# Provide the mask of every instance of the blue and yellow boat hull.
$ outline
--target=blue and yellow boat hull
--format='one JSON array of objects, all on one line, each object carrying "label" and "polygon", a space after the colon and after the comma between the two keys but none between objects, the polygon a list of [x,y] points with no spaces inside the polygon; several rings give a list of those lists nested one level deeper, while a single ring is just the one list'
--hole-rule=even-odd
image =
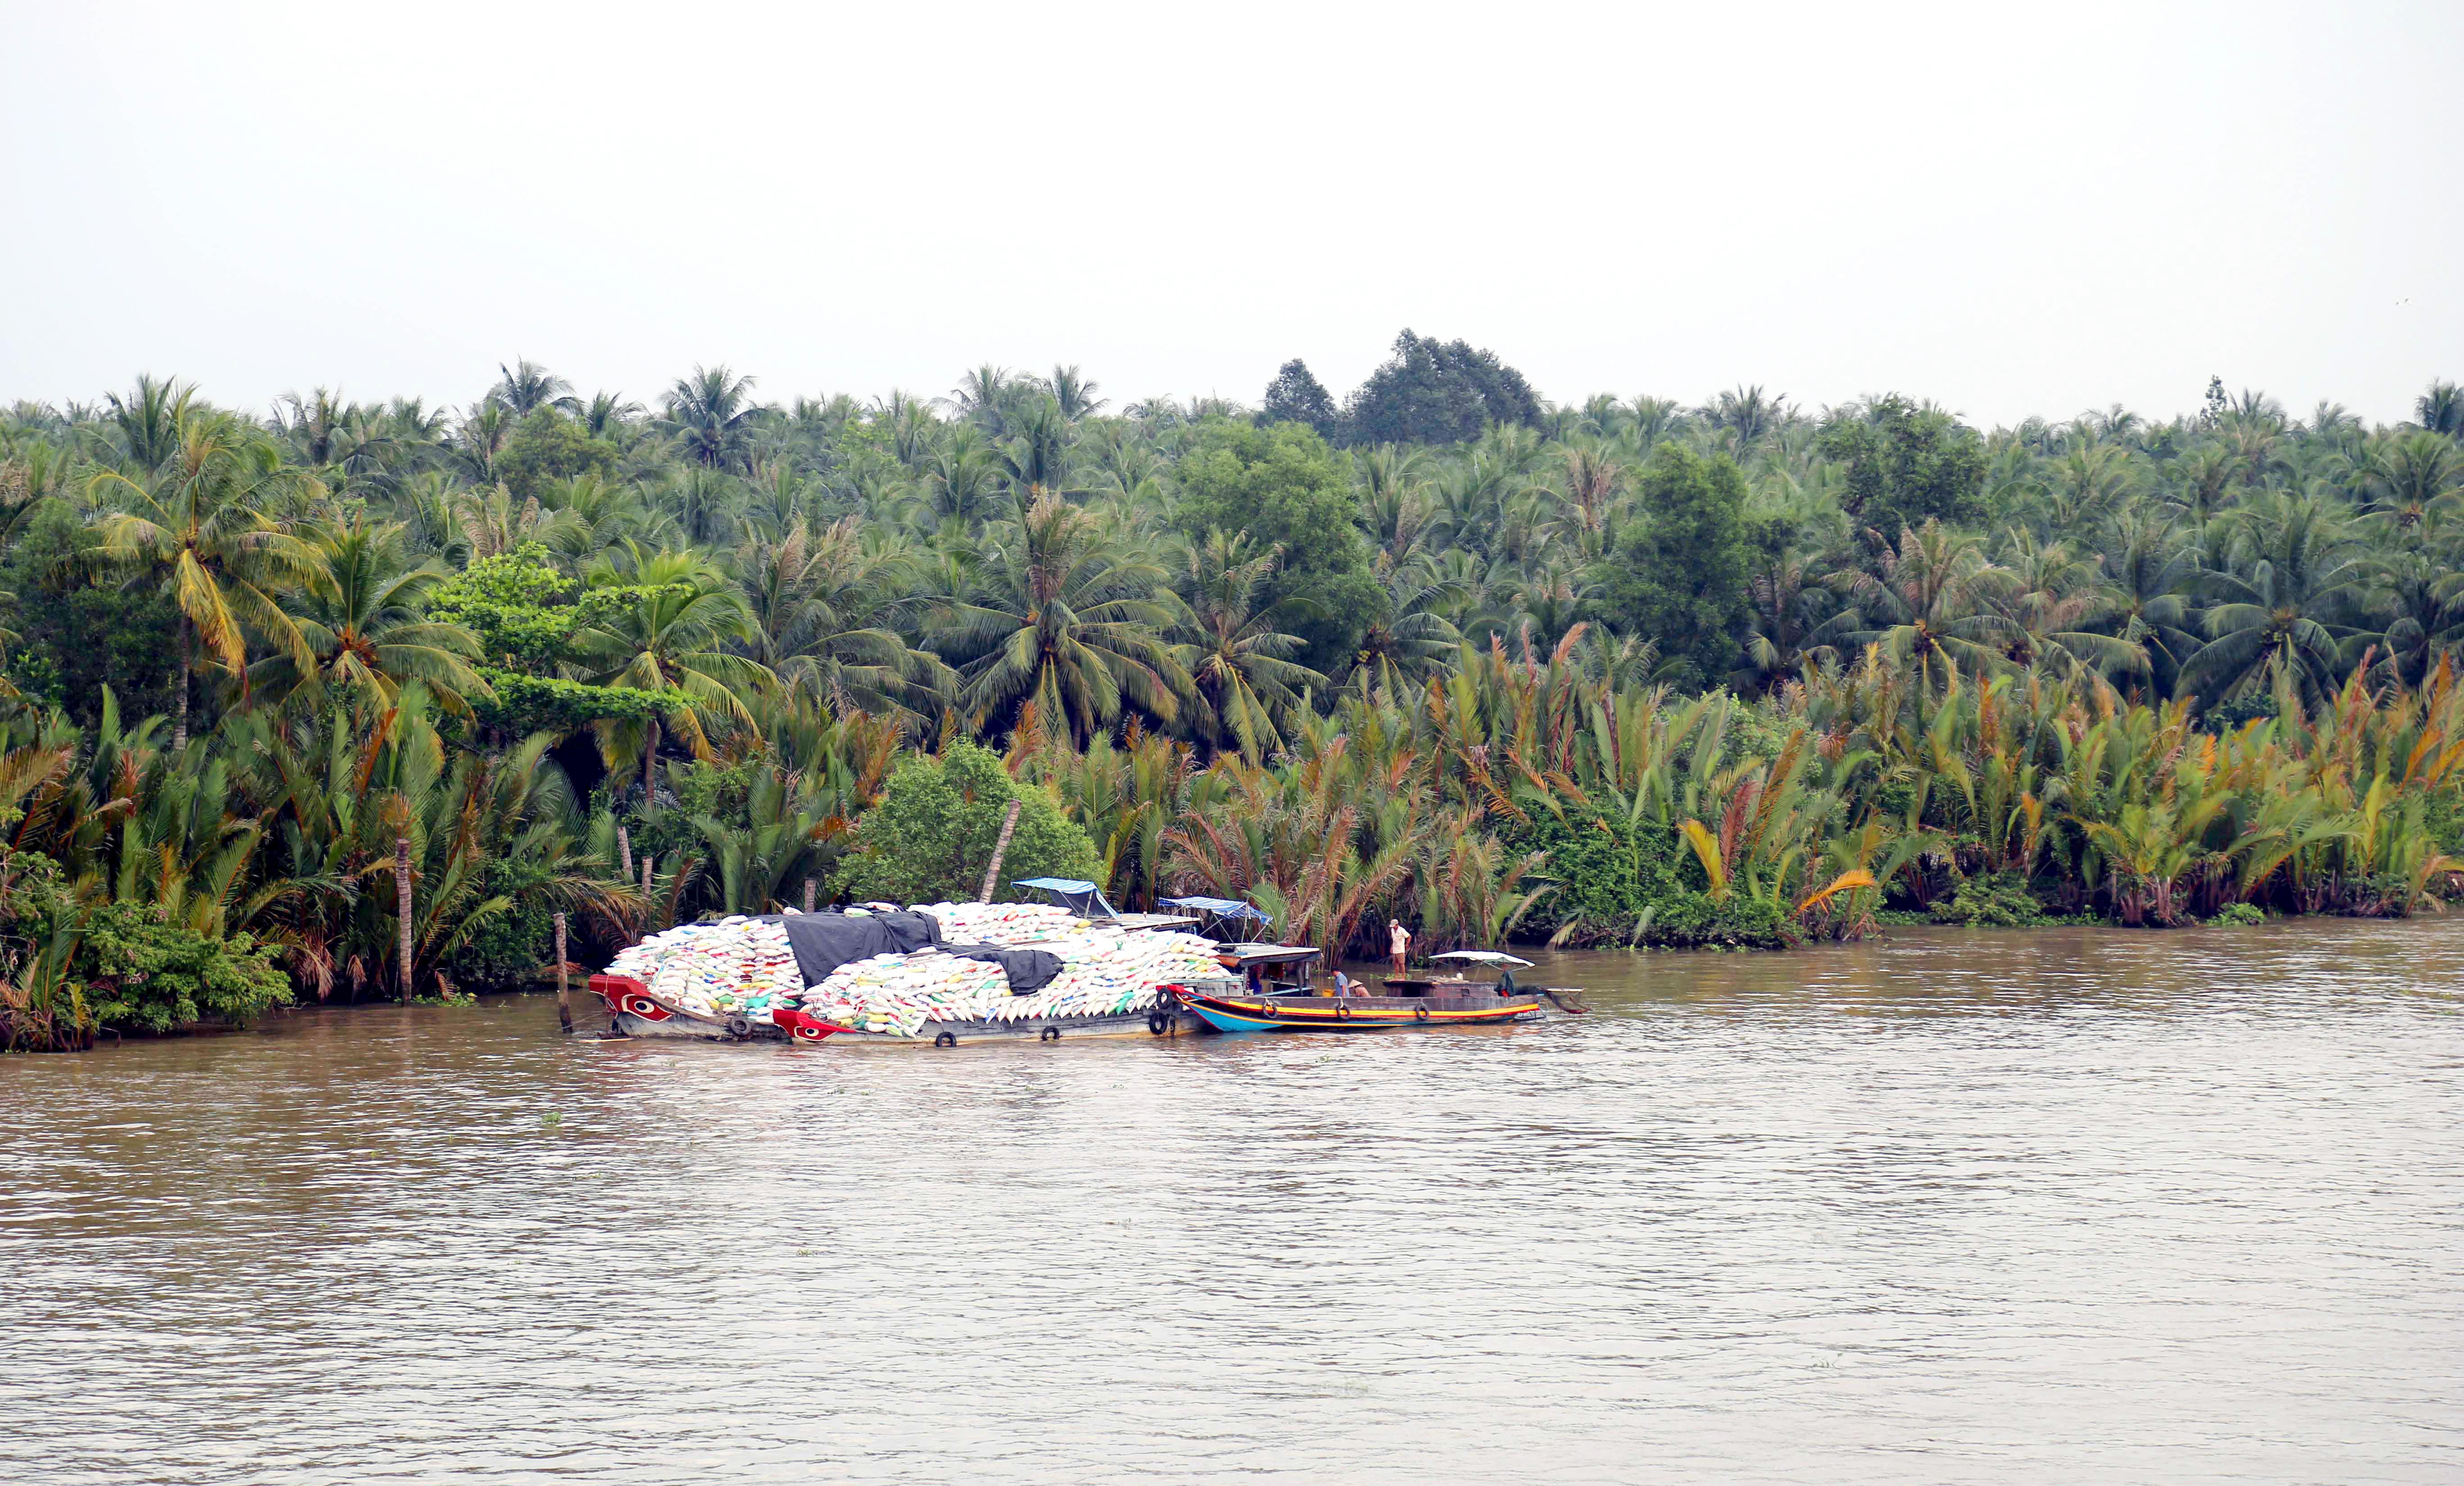
[{"label": "blue and yellow boat hull", "polygon": [[1535,1018],[1542,1009],[1537,999],[1484,994],[1438,996],[1352,996],[1219,994],[1184,990],[1176,993],[1181,1006],[1222,1032],[1294,1031],[1356,1031],[1490,1025]]}]

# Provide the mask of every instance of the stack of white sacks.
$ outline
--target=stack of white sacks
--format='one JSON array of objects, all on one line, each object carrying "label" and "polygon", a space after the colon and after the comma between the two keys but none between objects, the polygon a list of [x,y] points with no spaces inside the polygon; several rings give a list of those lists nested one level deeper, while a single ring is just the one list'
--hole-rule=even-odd
[{"label": "stack of white sacks", "polygon": [[1132,933],[1109,927],[1080,925],[1067,909],[1041,906],[966,904],[924,906],[941,923],[945,941],[1040,950],[1061,958],[1065,967],[1053,980],[1031,995],[1012,995],[999,965],[927,951],[906,955],[885,954],[843,966],[803,996],[803,1010],[817,1017],[862,1031],[914,1037],[927,1021],[1039,1022],[1046,1019],[1138,1014],[1156,1008],[1165,1000],[1161,986],[1223,976],[1215,943],[1195,935],[1154,931]]},{"label": "stack of white sacks", "polygon": [[766,1025],[777,1007],[797,1007],[825,1021],[866,1032],[913,1037],[927,1021],[1019,1022],[1143,1013],[1163,1004],[1162,986],[1222,976],[1214,942],[1186,933],[1125,930],[1078,921],[1065,907],[973,903],[929,905],[946,942],[1040,950],[1062,959],[1065,969],[1032,995],[1012,995],[1000,964],[927,951],[877,956],[841,966],[817,987],[803,988],[784,929],[778,924],[733,917],[711,925],[680,925],[618,952],[607,972],[638,979],[662,998],[706,1016],[738,1015]]},{"label": "stack of white sacks", "polygon": [[944,942],[962,944],[989,944],[1006,948],[1037,943],[1048,935],[1067,932],[1081,926],[1072,910],[1057,904],[967,903],[922,905],[914,910],[932,915],[939,925]]},{"label": "stack of white sacks", "polygon": [[710,925],[680,925],[618,951],[606,972],[639,980],[659,997],[700,1015],[720,1017],[739,1014],[756,1022],[770,1023],[775,1005],[792,1005],[804,987],[785,932],[778,924],[733,917]]}]

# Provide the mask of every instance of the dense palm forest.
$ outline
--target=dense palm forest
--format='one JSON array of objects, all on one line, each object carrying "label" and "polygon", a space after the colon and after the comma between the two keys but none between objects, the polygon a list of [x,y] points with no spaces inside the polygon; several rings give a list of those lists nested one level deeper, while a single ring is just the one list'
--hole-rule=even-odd
[{"label": "dense palm forest", "polygon": [[959,816],[1011,794],[1054,818],[1023,850],[1142,904],[1177,889],[1255,897],[1298,939],[1349,950],[1399,913],[1431,949],[1509,937],[1574,945],[1783,945],[1864,934],[1900,916],[2015,925],[2079,915],[2145,926],[2276,912],[2407,913],[2448,890],[2464,733],[2450,655],[2464,628],[2464,393],[2439,383],[2394,427],[2211,384],[2197,414],[2158,423],[2121,408],[1989,431],[1900,395],[1813,410],[1754,386],[1687,404],[1647,396],[1551,406],[1491,353],[1404,333],[1388,362],[1340,403],[1295,361],[1248,407],[1215,399],[1113,404],[1081,369],[975,368],[941,395],[767,400],[750,376],[699,367],[644,404],[517,361],[465,407],[304,392],[257,418],[153,377],[94,404],[18,404],[0,417],[7,754],[0,761],[0,1043],[45,1046],[245,1015],[289,998],[444,995],[525,982],[552,959],[550,915],[569,914],[581,960],[650,925],[861,890],[898,853],[902,884],[971,895],[985,854]]}]

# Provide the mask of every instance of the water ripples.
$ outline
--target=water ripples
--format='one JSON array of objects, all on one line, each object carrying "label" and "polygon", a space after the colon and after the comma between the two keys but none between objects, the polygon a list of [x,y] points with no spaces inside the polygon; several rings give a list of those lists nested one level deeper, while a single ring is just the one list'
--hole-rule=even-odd
[{"label": "water ripples", "polygon": [[0,1249],[11,1298],[0,1329],[0,1470],[17,1481],[801,1480],[1893,1481],[2451,1480],[2464,1470],[2464,1303],[2453,1279],[2464,1257],[2464,919],[2165,933],[1926,933],[1791,956],[1562,955],[1530,975],[1587,986],[1597,1015],[1500,1031],[869,1052],[563,1041],[543,997],[454,1011],[314,1011],[254,1033],[0,1063]]}]

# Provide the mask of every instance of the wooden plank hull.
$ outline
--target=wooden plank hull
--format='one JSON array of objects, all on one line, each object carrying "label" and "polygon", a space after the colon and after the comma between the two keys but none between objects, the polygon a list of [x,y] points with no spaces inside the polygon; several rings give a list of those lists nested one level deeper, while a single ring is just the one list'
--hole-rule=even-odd
[{"label": "wooden plank hull", "polygon": [[715,1017],[693,1012],[651,992],[643,982],[629,977],[600,974],[591,976],[587,988],[602,997],[611,1013],[611,1031],[629,1037],[684,1038],[721,1041],[785,1040],[789,1035],[781,1027],[743,1016]]},{"label": "wooden plank hull", "polygon": [[1225,995],[1185,991],[1179,997],[1182,1005],[1220,1031],[1359,1031],[1493,1025],[1535,1018],[1541,1014],[1538,1000],[1494,994],[1453,996],[1353,996],[1349,997]]},{"label": "wooden plank hull", "polygon": [[[1026,1043],[1099,1038],[1148,1038],[1195,1034],[1209,1030],[1199,1016],[1168,1006],[1145,1012],[1095,1016],[1056,1016],[1008,1021],[986,1019],[927,1020],[913,1036],[836,1028],[828,1038],[832,1047],[948,1047],[991,1042]],[[817,1040],[791,1031],[791,1041]]]},{"label": "wooden plank hull", "polygon": [[695,1038],[723,1041],[786,1041],[803,1045],[864,1046],[953,1046],[979,1042],[1047,1042],[1087,1038],[1152,1038],[1194,1034],[1211,1029],[1199,1016],[1169,1003],[1150,1011],[1102,1016],[1057,1016],[1014,1019],[931,1020],[912,1036],[864,1031],[840,1025],[797,1009],[775,1009],[768,1023],[742,1016],[716,1018],[697,1014],[656,994],[638,979],[602,974],[590,978],[589,988],[608,1004],[615,1031],[625,1036]]}]

